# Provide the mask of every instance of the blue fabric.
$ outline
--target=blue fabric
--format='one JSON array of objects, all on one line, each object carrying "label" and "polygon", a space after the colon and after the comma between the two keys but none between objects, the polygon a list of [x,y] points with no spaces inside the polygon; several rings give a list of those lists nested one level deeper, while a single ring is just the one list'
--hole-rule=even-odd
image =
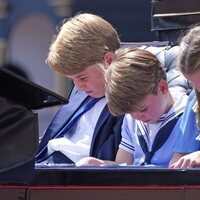
[{"label": "blue fabric", "polygon": [[199,145],[200,143],[196,138],[199,133],[199,132],[196,125],[196,120],[195,118],[196,116],[192,108],[196,102],[196,99],[195,92],[192,92],[190,95],[181,120],[180,125],[177,129],[178,135],[179,133],[178,139],[174,147],[173,151],[177,153],[190,153],[199,149]]},{"label": "blue fabric", "polygon": [[64,127],[55,137],[55,138],[59,138],[61,137],[74,126],[75,126],[77,122],[80,118],[80,117],[94,106],[101,98],[91,98],[85,105],[76,112],[70,120]]},{"label": "blue fabric", "polygon": [[160,149],[162,145],[166,142],[175,126],[180,117],[181,117],[182,113],[170,121],[164,126],[159,130],[156,136],[152,146],[152,150],[150,151],[149,152],[148,147],[144,138],[142,134],[140,135],[138,135],[139,141],[144,153],[145,153],[145,159],[144,164],[151,164],[151,160],[155,152]]},{"label": "blue fabric", "polygon": [[[77,90],[69,99],[69,103],[62,106],[58,111],[51,122],[49,126],[43,135],[39,145],[39,151],[37,152],[41,152],[41,148],[42,149],[46,146],[47,146],[49,140],[55,137],[63,128],[70,120],[77,111],[82,107],[84,102],[89,98],[86,94]],[[40,162],[45,159],[43,158],[46,156],[46,152],[44,151],[45,152],[36,155],[36,162]]]},{"label": "blue fabric", "polygon": [[66,163],[73,164],[74,162],[70,159],[64,155],[64,154],[59,151],[55,151],[52,155],[52,160],[53,158],[54,163]]},{"label": "blue fabric", "polygon": [[[118,146],[121,140],[121,127],[124,116],[116,117],[112,116],[109,111],[107,104],[101,113],[97,123],[94,132],[91,144],[90,152],[90,156],[97,157],[95,158],[110,160],[114,160],[118,149]],[[70,120],[78,110],[82,107],[83,103],[88,97],[85,93],[80,91],[76,91],[70,98],[68,104],[61,107],[61,108],[57,113],[50,124],[45,133],[40,143],[39,152],[47,145],[49,140],[55,137],[64,127],[66,123],[70,121]],[[36,155],[36,162],[39,163],[46,159],[46,151]]]},{"label": "blue fabric", "polygon": [[[69,131],[69,130],[75,126],[77,122],[80,118],[80,117],[94,106],[101,98],[92,98],[77,111],[73,116],[65,125],[61,131],[60,131],[52,138],[50,139],[57,138],[63,137],[63,135]],[[47,145],[45,145],[38,153],[36,157],[36,159],[38,155],[39,157],[44,151],[46,155],[45,157],[47,158],[51,155],[47,155]],[[57,160],[59,160],[58,158]]]}]

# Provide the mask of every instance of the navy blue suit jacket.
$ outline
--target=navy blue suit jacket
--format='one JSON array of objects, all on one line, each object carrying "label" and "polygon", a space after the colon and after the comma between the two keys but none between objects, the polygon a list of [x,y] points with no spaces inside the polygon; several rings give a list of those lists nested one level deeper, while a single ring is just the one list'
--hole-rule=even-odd
[{"label": "navy blue suit jacket", "polygon": [[[97,158],[107,160],[114,160],[118,149],[118,146],[121,140],[121,127],[123,120],[123,116],[117,117],[113,117],[110,113],[107,104],[101,114],[97,122],[94,132],[91,145],[90,151],[90,155]],[[89,98],[84,92],[76,91],[71,96],[67,105],[62,106],[60,110],[56,114],[46,131],[40,143],[39,151],[45,147],[50,139],[52,139],[63,127],[66,122],[69,121],[76,111],[82,106],[84,101]],[[40,162],[45,160],[46,152],[45,150],[44,153],[36,156],[36,162]]]}]

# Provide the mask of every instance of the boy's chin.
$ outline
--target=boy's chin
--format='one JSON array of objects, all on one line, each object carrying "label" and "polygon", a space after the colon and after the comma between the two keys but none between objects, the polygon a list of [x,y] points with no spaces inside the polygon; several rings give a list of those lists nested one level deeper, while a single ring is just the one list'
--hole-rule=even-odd
[{"label": "boy's chin", "polygon": [[104,96],[105,95],[100,94],[88,93],[87,93],[90,97],[95,98],[100,98]]},{"label": "boy's chin", "polygon": [[154,124],[158,123],[158,120],[152,120],[154,119],[143,122],[149,124]]}]

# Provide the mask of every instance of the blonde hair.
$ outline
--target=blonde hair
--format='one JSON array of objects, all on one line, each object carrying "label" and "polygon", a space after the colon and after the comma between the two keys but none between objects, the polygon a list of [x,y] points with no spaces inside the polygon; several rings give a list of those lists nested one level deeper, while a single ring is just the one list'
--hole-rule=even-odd
[{"label": "blonde hair", "polygon": [[141,101],[149,94],[156,94],[158,85],[160,80],[162,79],[166,80],[166,75],[162,66],[157,57],[148,51],[135,48],[122,48],[115,52],[115,57],[108,69],[105,73],[106,85],[106,96],[108,100],[108,105],[110,110],[113,115],[118,115],[133,112]]},{"label": "blonde hair", "polygon": [[59,32],[57,36],[53,42],[50,47],[48,56],[46,61],[52,69],[62,74],[69,75],[79,73],[83,71],[87,67],[94,64],[102,62],[104,54],[109,51],[115,52],[120,46],[120,40],[116,31],[109,22],[98,16],[93,14],[83,13],[84,14],[79,14],[63,22],[63,24],[60,28]]},{"label": "blonde hair", "polygon": [[[179,47],[179,52],[177,60],[177,65],[180,69],[182,73],[186,75],[190,75],[198,71],[200,71],[200,25],[196,24],[197,25],[194,25],[188,30],[183,34],[186,34],[179,39],[180,45],[179,43],[180,49]],[[196,121],[199,128],[200,126],[200,93],[196,88],[195,90],[197,99],[197,103],[193,108],[193,110],[197,113],[196,116],[197,116]]]}]

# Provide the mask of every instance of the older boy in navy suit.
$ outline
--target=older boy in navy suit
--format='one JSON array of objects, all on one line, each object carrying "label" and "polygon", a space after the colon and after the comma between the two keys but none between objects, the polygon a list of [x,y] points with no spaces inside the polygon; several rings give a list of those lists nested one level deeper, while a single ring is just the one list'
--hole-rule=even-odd
[{"label": "older boy in navy suit", "polygon": [[109,160],[115,160],[115,156],[121,139],[121,125],[123,120],[123,116],[117,117],[112,116],[109,111],[107,105],[107,101],[104,96],[105,94],[105,81],[102,68],[106,68],[112,61],[114,53],[120,46],[120,41],[117,33],[110,23],[98,16],[91,14],[84,13],[75,16],[64,22],[50,48],[47,60],[47,62],[53,70],[71,79],[74,83],[78,90],[71,96],[69,104],[62,107],[58,112],[42,138],[36,160],[37,163],[45,162],[64,163],[74,163],[83,158],[89,156],[93,156],[97,158]]}]

